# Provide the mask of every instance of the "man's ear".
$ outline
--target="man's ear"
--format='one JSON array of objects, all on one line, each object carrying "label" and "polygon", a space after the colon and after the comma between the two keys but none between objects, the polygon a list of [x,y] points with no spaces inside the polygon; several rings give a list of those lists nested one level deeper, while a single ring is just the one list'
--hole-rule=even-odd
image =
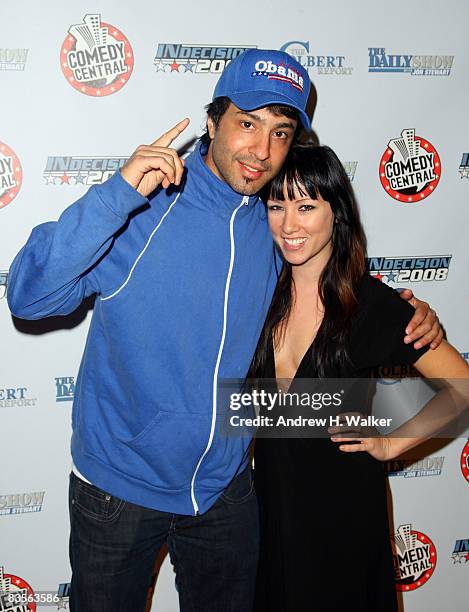
[{"label": "man's ear", "polygon": [[211,140],[213,140],[215,135],[216,128],[213,119],[210,117],[208,117],[207,120],[207,128],[208,134]]}]

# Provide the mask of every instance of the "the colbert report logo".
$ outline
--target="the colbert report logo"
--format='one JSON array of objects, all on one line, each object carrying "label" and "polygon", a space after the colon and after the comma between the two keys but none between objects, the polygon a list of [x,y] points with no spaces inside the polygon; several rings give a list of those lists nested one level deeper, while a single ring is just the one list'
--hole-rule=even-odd
[{"label": "the colbert report logo", "polygon": [[18,49],[0,48],[0,70],[7,71],[23,71],[25,67],[26,62],[28,53],[28,49]]},{"label": "the colbert report logo", "polygon": [[27,388],[25,387],[14,387],[12,388],[0,388],[0,407],[14,407],[35,406],[37,399],[35,398],[33,399],[28,397]]},{"label": "the colbert report logo", "polygon": [[36,600],[36,595],[31,586],[23,579],[13,574],[5,573],[4,567],[0,566],[0,608],[1,612],[35,612],[37,607]]},{"label": "the colbert report logo", "polygon": [[80,92],[92,96],[106,96],[114,93],[123,87],[129,79],[133,69],[134,60],[132,48],[129,42],[122,32],[112,25],[101,21],[101,14],[86,14],[82,23],[71,26],[68,34],[62,46],[60,59],[62,70],[69,83]]},{"label": "the colbert report logo", "polygon": [[156,72],[203,74],[214,73],[221,73],[229,62],[248,49],[257,48],[256,46],[205,46],[176,43],[159,43],[155,54],[154,61]]},{"label": "the colbert report logo", "polygon": [[279,49],[289,54],[293,57],[306,69],[310,72],[314,72],[320,75],[351,75],[353,70],[351,66],[346,66],[346,59],[344,55],[314,55],[310,53],[310,48],[309,41],[289,41]]},{"label": "the colbert report logo", "polygon": [[429,537],[423,533],[412,529],[412,524],[400,525],[395,534],[391,538],[393,546],[396,587],[398,591],[409,591],[417,589],[426,583],[431,577],[434,571],[437,560],[437,554],[435,546]]},{"label": "the colbert report logo", "polygon": [[463,153],[461,162],[459,168],[460,178],[468,178],[469,180],[469,153]]},{"label": "the colbert report logo", "polygon": [[15,152],[7,144],[0,142],[0,208],[1,208],[9,204],[19,192],[22,182],[22,168],[19,160]]},{"label": "the colbert report logo", "polygon": [[55,377],[56,395],[56,401],[59,402],[69,401],[73,401],[75,389],[75,381],[74,377]]},{"label": "the colbert report logo", "polygon": [[56,156],[52,157],[48,157],[43,176],[47,185],[61,185],[80,184],[88,186],[102,183],[105,181],[124,165],[128,158],[126,157],[97,157],[65,156]]},{"label": "the colbert report logo", "polygon": [[7,270],[0,270],[0,299],[2,299],[6,296],[7,292],[8,272]]},{"label": "the colbert report logo", "polygon": [[415,135],[415,129],[409,128],[402,131],[401,136],[390,140],[386,149],[381,158],[379,170],[381,183],[386,192],[395,199],[407,203],[418,202],[429,196],[437,186],[441,175],[441,163],[438,153],[431,143],[423,138]]},{"label": "the colbert report logo", "polygon": [[368,49],[369,57],[369,64],[368,71],[374,73],[404,73],[416,76],[449,76],[453,62],[455,56],[429,55],[397,54],[392,54],[386,53],[386,48],[377,48],[373,47]]},{"label": "the colbert report logo", "polygon": [[31,492],[10,494],[0,495],[0,516],[5,515],[13,515],[37,512],[41,511],[45,494],[45,490],[38,492]]},{"label": "the colbert report logo", "polygon": [[427,457],[419,460],[403,459],[398,459],[385,462],[385,470],[388,476],[393,477],[397,477],[412,478],[430,476],[439,476],[441,474],[445,457]]},{"label": "the colbert report logo", "polygon": [[463,448],[461,455],[461,467],[462,473],[466,481],[469,482],[469,440],[468,440]]},{"label": "the colbert report logo", "polygon": [[405,257],[370,257],[366,259],[367,268],[370,274],[379,280],[388,284],[393,283],[400,283],[428,281],[444,281],[447,279],[452,255],[436,256]]},{"label": "the colbert report logo", "polygon": [[465,564],[469,563],[469,539],[463,539],[456,541],[452,555],[452,559],[454,564],[461,564],[461,563]]}]

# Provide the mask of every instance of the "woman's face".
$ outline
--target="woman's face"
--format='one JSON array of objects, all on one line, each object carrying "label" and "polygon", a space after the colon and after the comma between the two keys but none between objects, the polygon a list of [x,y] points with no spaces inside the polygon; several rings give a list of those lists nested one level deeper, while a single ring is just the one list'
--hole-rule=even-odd
[{"label": "woman's face", "polygon": [[[313,199],[307,195],[303,195],[295,188],[293,199],[287,199],[280,201],[269,199],[267,203],[269,227],[274,240],[281,250],[285,259],[292,265],[304,265],[325,266],[331,254],[332,246],[331,241],[334,223],[334,216],[329,203],[320,197]],[[285,198],[289,197],[285,188]],[[301,186],[302,191],[306,193],[305,189]]]}]

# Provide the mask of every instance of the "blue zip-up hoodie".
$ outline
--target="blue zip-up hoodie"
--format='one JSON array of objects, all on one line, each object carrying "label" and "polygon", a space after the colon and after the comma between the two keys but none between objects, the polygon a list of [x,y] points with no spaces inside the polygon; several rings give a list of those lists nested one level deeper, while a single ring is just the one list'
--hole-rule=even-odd
[{"label": "blue zip-up hoodie", "polygon": [[217,434],[222,402],[218,402],[217,381],[224,378],[241,378],[246,375],[272,296],[276,280],[273,246],[262,202],[256,197],[241,196],[218,178],[206,166],[200,144],[186,160],[185,182],[180,189],[160,190],[150,201],[139,194],[117,173],[105,183],[91,188],[83,197],[64,211],[58,222],[44,223],[34,229],[27,243],[14,260],[9,275],[8,299],[12,313],[20,318],[33,319],[71,313],[87,295],[97,294],[91,325],[76,384],[72,418],[72,458],[79,471],[95,485],[120,498],[147,507],[180,514],[193,514],[206,512],[236,474],[247,465],[249,439]]}]

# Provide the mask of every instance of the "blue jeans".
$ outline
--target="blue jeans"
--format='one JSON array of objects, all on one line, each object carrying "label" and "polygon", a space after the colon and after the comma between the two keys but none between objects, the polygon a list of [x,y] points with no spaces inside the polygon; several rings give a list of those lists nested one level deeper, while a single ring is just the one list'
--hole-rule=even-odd
[{"label": "blue jeans", "polygon": [[199,516],[184,516],[153,510],[113,497],[102,490],[81,480],[72,472],[70,476],[69,503],[71,527],[69,554],[72,570],[70,608],[71,612],[144,612],[156,558],[163,544],[167,544],[171,560],[175,568],[181,612],[252,612],[258,556],[258,510],[251,472],[248,468],[233,480],[211,509]]}]

